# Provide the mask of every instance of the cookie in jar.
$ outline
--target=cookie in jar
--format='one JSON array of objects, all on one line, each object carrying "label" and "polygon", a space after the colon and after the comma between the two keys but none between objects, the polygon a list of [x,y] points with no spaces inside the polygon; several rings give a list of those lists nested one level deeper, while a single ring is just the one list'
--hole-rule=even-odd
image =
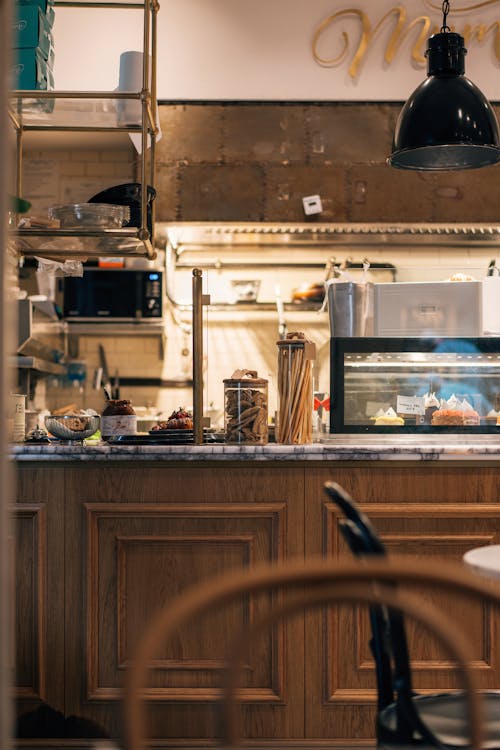
[{"label": "cookie in jar", "polygon": [[235,370],[230,378],[224,380],[224,415],[225,439],[227,443],[250,444],[264,444],[268,442],[268,381],[258,377],[256,370]]},{"label": "cookie in jar", "polygon": [[111,437],[133,435],[137,434],[137,417],[129,399],[111,399],[106,402],[106,406],[101,415],[101,434],[103,439],[106,440]]}]

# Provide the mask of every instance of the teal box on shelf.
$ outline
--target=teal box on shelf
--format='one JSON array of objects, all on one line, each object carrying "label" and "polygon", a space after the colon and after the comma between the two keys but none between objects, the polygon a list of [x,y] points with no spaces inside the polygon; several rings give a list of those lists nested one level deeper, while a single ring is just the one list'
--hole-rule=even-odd
[{"label": "teal box on shelf", "polygon": [[39,48],[43,55],[47,58],[53,45],[51,27],[46,17],[38,5],[16,5],[14,9],[13,32],[13,48]]},{"label": "teal box on shelf", "polygon": [[46,90],[48,87],[48,82],[51,78],[52,74],[48,66],[43,54],[39,48],[25,48],[16,50],[17,54],[17,60],[12,67],[12,88],[20,90]]},{"label": "teal box on shelf", "polygon": [[54,11],[54,5],[53,0],[16,0],[15,5],[18,6],[35,6],[39,7],[41,11],[45,16],[46,20],[50,27],[52,27],[54,20],[55,16]]}]

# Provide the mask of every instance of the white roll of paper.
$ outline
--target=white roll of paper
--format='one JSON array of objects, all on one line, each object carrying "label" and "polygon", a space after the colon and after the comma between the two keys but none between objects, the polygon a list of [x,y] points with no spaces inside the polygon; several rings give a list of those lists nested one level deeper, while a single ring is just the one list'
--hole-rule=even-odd
[{"label": "white roll of paper", "polygon": [[119,81],[119,91],[131,91],[136,92],[142,89],[143,76],[142,71],[143,57],[143,53],[139,51],[125,51],[120,56]]},{"label": "white roll of paper", "polygon": [[[119,80],[118,91],[123,92],[132,92],[136,93],[141,92],[143,85],[143,53],[138,51],[127,51],[120,54]],[[131,125],[137,125],[141,123],[141,113],[142,109],[140,100],[118,100],[117,104],[118,120],[118,124],[123,127]]]}]

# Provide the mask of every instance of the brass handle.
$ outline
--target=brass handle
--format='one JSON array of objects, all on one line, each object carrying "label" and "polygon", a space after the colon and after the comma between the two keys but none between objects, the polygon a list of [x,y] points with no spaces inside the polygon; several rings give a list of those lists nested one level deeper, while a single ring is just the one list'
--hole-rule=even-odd
[{"label": "brass handle", "polygon": [[203,305],[202,282],[202,271],[196,267],[192,272],[192,297],[193,301],[192,324],[193,360],[193,418],[194,444],[199,445],[203,444],[203,326],[202,311]]}]

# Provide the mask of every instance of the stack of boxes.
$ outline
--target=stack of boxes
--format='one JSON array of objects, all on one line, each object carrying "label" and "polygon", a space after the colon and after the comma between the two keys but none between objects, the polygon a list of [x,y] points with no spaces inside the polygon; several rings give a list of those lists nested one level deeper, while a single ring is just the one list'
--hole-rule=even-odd
[{"label": "stack of boxes", "polygon": [[54,89],[53,70],[54,50],[52,28],[54,20],[54,13],[53,0],[16,0],[13,10],[13,55],[14,61],[12,73],[12,88],[20,90],[50,90]]}]

